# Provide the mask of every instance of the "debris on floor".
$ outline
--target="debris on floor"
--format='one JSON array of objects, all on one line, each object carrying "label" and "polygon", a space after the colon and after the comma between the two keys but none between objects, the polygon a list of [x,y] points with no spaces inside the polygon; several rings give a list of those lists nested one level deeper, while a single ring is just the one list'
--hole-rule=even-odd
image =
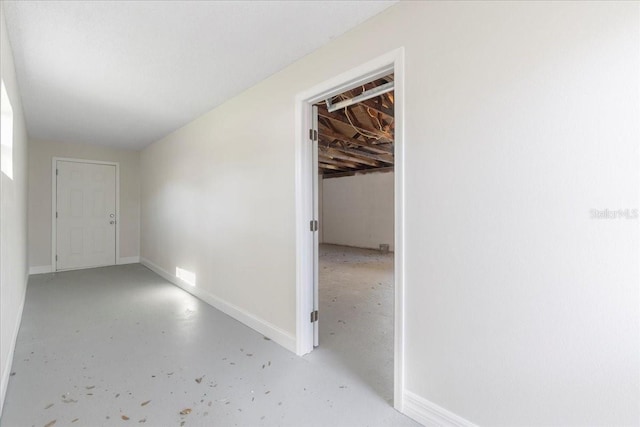
[{"label": "debris on floor", "polygon": [[[348,335],[362,326],[358,316],[364,316],[375,307],[378,318],[366,317],[368,330],[390,317],[380,317],[393,297],[392,274],[357,284],[351,276],[352,260],[349,255],[334,269],[322,269],[321,274],[343,274],[332,291],[320,295],[325,320],[320,329],[321,346],[308,357],[301,358],[272,343],[272,339],[251,330],[158,277],[140,265],[116,267],[81,273],[93,277],[89,282],[71,278],[76,272],[59,273],[53,281],[38,283],[38,275],[30,280],[23,324],[38,334],[21,334],[16,345],[15,371],[22,375],[12,380],[2,419],[3,425],[42,426],[48,418],[56,422],[48,427],[63,425],[127,425],[128,421],[147,425],[299,425],[309,409],[318,409],[319,425],[378,425],[382,418],[399,427],[416,426],[386,403],[389,396],[383,394],[387,383],[392,392],[392,381],[384,381],[385,369],[373,370],[368,353],[349,353],[351,348],[363,345],[363,341],[350,339]],[[85,331],[75,336],[73,327],[63,323],[69,317],[60,317],[52,310],[71,309],[79,304],[88,308],[81,316]],[[66,327],[58,347],[49,339],[53,331],[63,331]],[[117,319],[104,319],[105,308],[119,314]],[[196,307],[189,319],[184,319],[185,307]],[[132,330],[125,325],[133,325],[142,316],[151,315]],[[247,358],[230,361],[239,349]],[[338,392],[348,398],[324,401]],[[108,355],[121,348],[126,350],[116,359]],[[33,349],[38,356],[31,356],[28,366],[24,360]],[[34,401],[37,407],[30,413],[23,408],[33,406]],[[383,337],[371,344],[384,346]],[[31,400],[19,403],[22,397],[30,394]],[[39,381],[47,387],[32,389]],[[61,289],[77,289],[71,295]],[[142,296],[150,303],[139,305]],[[379,284],[375,293],[369,287]],[[47,406],[51,402],[68,404]],[[344,323],[351,327],[334,327]],[[161,328],[166,335],[157,334]]]}]

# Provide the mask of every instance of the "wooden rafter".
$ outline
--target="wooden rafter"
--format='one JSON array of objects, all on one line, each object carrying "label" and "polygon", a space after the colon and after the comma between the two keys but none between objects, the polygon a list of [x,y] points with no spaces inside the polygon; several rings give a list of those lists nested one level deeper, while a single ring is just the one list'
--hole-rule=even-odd
[{"label": "wooden rafter", "polygon": [[[348,119],[343,112],[337,111],[333,113],[329,113],[327,109],[323,107],[318,107],[318,116],[340,123],[350,126],[352,126]],[[356,126],[361,128],[379,138],[378,141],[383,142],[391,143],[394,139],[393,135],[387,132],[383,132],[377,129],[369,129],[363,125],[359,123],[355,117],[355,114],[349,116]]]},{"label": "wooden rafter", "polygon": [[346,169],[338,167],[334,165],[322,163],[323,162],[319,162],[318,166],[320,167],[318,168],[324,169],[336,171],[343,171]]},{"label": "wooden rafter", "polygon": [[376,173],[393,172],[394,168],[392,167],[384,167],[386,168],[368,169],[357,170],[338,172],[332,172],[323,174],[323,179],[358,175],[370,173]]},{"label": "wooden rafter", "polygon": [[[367,152],[360,150],[342,147],[338,150],[344,153],[353,155],[354,156],[372,160],[383,163],[392,165],[394,162],[393,156],[389,154],[384,154],[380,155]],[[320,144],[328,148],[332,148],[334,147],[321,137]]]},{"label": "wooden rafter", "polygon": [[361,147],[366,148],[376,153],[383,154],[393,154],[393,148],[388,146],[371,144],[367,141],[363,141],[359,139],[335,132],[329,130],[321,127],[320,130],[320,134],[325,137],[329,139],[337,140],[352,144]]},{"label": "wooden rafter", "polygon": [[357,163],[373,167],[380,167],[380,163],[374,160],[363,158],[345,153],[344,149],[324,148],[319,151],[319,156],[332,159],[338,159],[353,163]]},{"label": "wooden rafter", "polygon": [[319,153],[318,157],[321,162],[339,167],[350,169],[356,169],[360,166],[358,164],[351,162],[333,159],[320,153]]},{"label": "wooden rafter", "polygon": [[[375,172],[385,172],[393,170],[394,160],[394,130],[395,126],[394,115],[393,94],[390,92],[371,99],[359,102],[345,108],[330,113],[322,102],[318,104],[318,165],[325,178]],[[337,96],[332,99],[334,103],[344,99],[353,98],[370,89],[393,80],[393,74],[358,87]]]}]

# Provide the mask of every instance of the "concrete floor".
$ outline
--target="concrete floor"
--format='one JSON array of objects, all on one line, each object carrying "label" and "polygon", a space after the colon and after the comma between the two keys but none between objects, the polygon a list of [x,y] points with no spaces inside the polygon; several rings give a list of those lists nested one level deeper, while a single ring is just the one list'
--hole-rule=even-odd
[{"label": "concrete floor", "polygon": [[358,376],[377,394],[393,406],[393,402],[394,288],[394,262],[392,253],[382,254],[379,251],[332,245],[320,245],[319,294],[320,301],[319,308],[320,345],[312,355],[320,355],[322,360],[329,361],[334,365],[341,364]]},{"label": "concrete floor", "polygon": [[[171,426],[416,426],[413,421],[394,410],[389,404],[392,388],[388,332],[372,335],[371,340],[356,336],[375,325],[388,323],[387,314],[377,316],[377,307],[389,298],[378,297],[390,292],[384,284],[370,283],[364,303],[357,297],[366,287],[362,284],[355,290],[336,286],[333,293],[321,287],[321,346],[302,359],[166,281],[141,265],[136,264],[34,276],[30,278],[26,302],[1,423],[4,427],[136,425]],[[340,248],[323,248],[322,275],[341,264]],[[344,272],[336,284],[344,283],[354,272],[351,262],[343,262]],[[354,258],[366,263],[366,256],[358,255]]]}]

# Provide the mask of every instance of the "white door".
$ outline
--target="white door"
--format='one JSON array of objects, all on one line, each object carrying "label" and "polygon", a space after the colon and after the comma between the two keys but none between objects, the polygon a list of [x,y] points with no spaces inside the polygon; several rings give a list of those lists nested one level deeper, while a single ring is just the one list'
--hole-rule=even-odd
[{"label": "white door", "polygon": [[319,346],[319,318],[318,314],[319,310],[319,244],[318,221],[319,215],[318,197],[319,199],[318,188],[319,171],[318,162],[318,142],[319,138],[318,131],[318,110],[317,106],[312,106],[312,131],[315,135],[312,142],[312,181],[313,193],[312,200],[313,205],[312,210],[315,225],[313,235],[313,309],[316,314],[313,325],[314,329],[314,347]]},{"label": "white door", "polygon": [[116,238],[116,166],[110,165],[57,160],[56,165],[56,270],[63,270],[102,266],[115,264]]}]

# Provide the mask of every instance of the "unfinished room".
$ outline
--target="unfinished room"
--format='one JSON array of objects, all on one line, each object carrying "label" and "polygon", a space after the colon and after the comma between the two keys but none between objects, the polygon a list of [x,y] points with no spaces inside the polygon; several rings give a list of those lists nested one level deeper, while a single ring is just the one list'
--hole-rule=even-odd
[{"label": "unfinished room", "polygon": [[500,426],[640,426],[640,2],[346,1],[1,1],[0,6],[1,153],[0,157],[0,427],[115,426]]}]

